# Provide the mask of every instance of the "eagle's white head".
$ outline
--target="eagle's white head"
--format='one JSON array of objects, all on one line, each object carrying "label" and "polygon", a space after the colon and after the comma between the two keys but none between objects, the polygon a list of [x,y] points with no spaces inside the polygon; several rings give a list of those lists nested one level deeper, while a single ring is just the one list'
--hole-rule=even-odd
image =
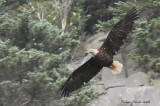
[{"label": "eagle's white head", "polygon": [[93,55],[96,55],[99,51],[95,49],[90,49],[87,51]]}]

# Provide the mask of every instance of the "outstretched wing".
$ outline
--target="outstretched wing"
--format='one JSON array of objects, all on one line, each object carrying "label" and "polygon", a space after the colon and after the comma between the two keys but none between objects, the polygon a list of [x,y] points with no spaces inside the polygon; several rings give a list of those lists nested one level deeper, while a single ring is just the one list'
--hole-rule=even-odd
[{"label": "outstretched wing", "polygon": [[137,8],[132,8],[118,23],[114,25],[112,29],[110,31],[108,35],[108,36],[105,41],[100,48],[102,50],[104,50],[111,56],[115,55],[116,51],[117,53],[118,51],[124,42],[122,41],[125,39],[126,39],[128,33],[129,35],[129,31],[130,33],[133,27],[134,21],[139,18],[139,15],[137,10],[135,9]]},{"label": "outstretched wing", "polygon": [[104,66],[102,66],[95,61],[93,57],[90,59],[85,63],[75,70],[66,81],[57,92],[58,93],[60,93],[62,97],[63,96],[69,96],[69,94],[73,92],[73,91],[78,89],[82,87],[82,84],[83,86],[85,82],[86,83],[96,75],[103,67]]}]

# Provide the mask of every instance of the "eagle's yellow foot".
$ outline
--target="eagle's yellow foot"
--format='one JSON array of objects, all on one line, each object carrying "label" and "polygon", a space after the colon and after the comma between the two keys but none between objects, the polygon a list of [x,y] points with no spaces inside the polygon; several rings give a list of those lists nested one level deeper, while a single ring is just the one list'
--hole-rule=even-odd
[{"label": "eagle's yellow foot", "polygon": [[113,62],[112,65],[108,68],[112,69],[116,68],[116,66]]},{"label": "eagle's yellow foot", "polygon": [[112,73],[115,74],[120,74],[122,70],[123,65],[117,61],[113,61],[112,65],[109,67]]}]

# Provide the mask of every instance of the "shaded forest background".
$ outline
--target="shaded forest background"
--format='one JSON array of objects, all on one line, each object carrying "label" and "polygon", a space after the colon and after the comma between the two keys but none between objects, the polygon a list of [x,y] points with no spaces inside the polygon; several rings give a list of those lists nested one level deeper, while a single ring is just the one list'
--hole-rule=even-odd
[{"label": "shaded forest background", "polygon": [[[92,86],[93,81],[87,84],[81,89],[75,92],[68,98],[62,98],[56,94],[56,91],[62,84],[73,70],[69,70],[66,65],[76,59],[75,52],[80,43],[86,41],[86,38],[91,36],[98,32],[107,32],[127,11],[133,7],[137,7],[140,12],[140,19],[135,23],[133,33],[130,34],[126,42],[134,44],[134,50],[128,54],[128,58],[132,58],[136,63],[133,70],[140,67],[142,71],[151,76],[150,81],[152,85],[152,80],[159,78],[160,68],[160,21],[160,1],[158,0],[136,0],[1,0],[0,3],[0,106],[76,106],[83,106],[100,95],[102,94],[94,92],[94,88]],[[74,66],[75,68],[79,66]]]}]

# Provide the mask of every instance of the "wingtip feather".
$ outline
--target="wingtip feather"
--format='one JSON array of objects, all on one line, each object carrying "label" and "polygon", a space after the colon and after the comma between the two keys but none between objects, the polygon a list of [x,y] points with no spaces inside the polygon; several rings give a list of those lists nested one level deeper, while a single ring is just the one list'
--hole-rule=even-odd
[{"label": "wingtip feather", "polygon": [[133,7],[126,15],[125,17],[130,19],[134,21],[135,20],[139,18],[139,13],[136,7]]}]

